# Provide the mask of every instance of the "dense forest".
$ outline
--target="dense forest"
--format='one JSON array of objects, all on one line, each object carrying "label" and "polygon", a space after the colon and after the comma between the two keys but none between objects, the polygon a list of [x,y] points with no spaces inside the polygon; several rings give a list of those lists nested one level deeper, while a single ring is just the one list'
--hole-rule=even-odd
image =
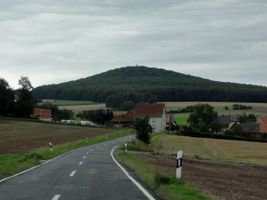
[{"label": "dense forest", "polygon": [[86,78],[59,84],[47,85],[36,88],[33,92],[36,98],[41,99],[56,99],[79,100],[88,100],[107,103],[107,105],[117,108],[131,107],[133,105],[138,102],[143,102],[147,101],[151,102],[156,101],[217,101],[250,102],[267,102],[267,87],[243,84],[219,82],[192,76],[157,68],[150,68],[142,66],[136,66],[134,67],[128,67],[120,68]]}]

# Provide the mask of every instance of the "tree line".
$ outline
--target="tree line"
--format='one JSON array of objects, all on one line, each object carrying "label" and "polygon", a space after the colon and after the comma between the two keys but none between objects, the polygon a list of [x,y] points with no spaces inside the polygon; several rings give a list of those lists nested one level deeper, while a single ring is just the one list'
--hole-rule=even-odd
[{"label": "tree line", "polygon": [[33,88],[30,81],[28,77],[21,77],[19,81],[20,88],[16,90],[15,90],[11,88],[6,80],[2,78],[0,78],[0,115],[4,116],[17,117],[30,117],[33,111],[36,101],[32,93]]},{"label": "tree line", "polygon": [[125,110],[132,108],[137,102],[174,101],[198,101],[243,102],[267,102],[267,88],[265,87],[242,84],[218,82],[178,73],[161,69],[142,67],[128,67],[124,68],[113,70],[94,76],[78,80],[55,85],[48,85],[39,87],[34,90],[34,95],[38,98],[78,100],[89,100],[97,102],[105,102],[109,107],[118,108]]}]

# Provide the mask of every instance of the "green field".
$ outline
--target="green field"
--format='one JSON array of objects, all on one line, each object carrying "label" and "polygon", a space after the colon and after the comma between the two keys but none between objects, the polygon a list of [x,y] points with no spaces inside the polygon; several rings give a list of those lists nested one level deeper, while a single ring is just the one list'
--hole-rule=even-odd
[{"label": "green field", "polygon": [[183,113],[179,114],[175,114],[175,120],[177,124],[178,125],[182,126],[186,126],[190,124],[187,122],[187,121],[190,114],[186,113]]},{"label": "green field", "polygon": [[212,139],[206,138],[197,138],[191,137],[170,135],[164,134],[158,134],[153,137],[150,146],[149,146],[154,153],[167,154],[171,154],[175,155],[178,150],[183,150],[186,156],[190,158],[194,158],[212,160],[233,162],[240,163],[247,163],[254,164],[267,165],[267,144],[258,142],[237,141],[233,140]]}]

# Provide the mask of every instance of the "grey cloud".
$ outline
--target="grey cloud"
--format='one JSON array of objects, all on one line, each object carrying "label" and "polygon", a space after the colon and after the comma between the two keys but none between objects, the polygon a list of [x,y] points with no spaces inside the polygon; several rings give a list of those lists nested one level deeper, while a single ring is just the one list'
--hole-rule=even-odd
[{"label": "grey cloud", "polygon": [[30,0],[24,1],[16,0],[0,1],[0,76],[7,78],[14,87],[20,75],[28,75],[35,86],[47,83],[57,83],[87,76],[117,67],[140,64],[165,68],[179,72],[191,74],[217,80],[260,84],[267,85],[265,78],[267,74],[266,64],[267,46],[267,2],[263,0],[185,0],[181,1],[173,0],[102,0],[79,0],[75,1],[65,0]]}]

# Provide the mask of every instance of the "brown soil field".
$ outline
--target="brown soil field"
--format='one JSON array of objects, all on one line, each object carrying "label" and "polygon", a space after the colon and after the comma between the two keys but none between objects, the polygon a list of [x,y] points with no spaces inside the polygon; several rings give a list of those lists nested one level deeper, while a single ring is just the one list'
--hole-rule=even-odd
[{"label": "brown soil field", "polygon": [[[261,200],[266,199],[267,195],[267,166],[245,165],[225,163],[214,162],[208,161],[188,160],[184,160],[183,165],[182,172],[182,176],[188,183],[202,191],[206,193],[215,199],[222,200]],[[176,160],[173,158],[156,156],[140,154],[136,154],[136,157],[141,160],[153,165],[158,171],[166,173],[175,177]]]},{"label": "brown soil field", "polygon": [[0,120],[0,153],[6,153],[25,152],[33,150],[39,148],[48,146],[48,143],[51,142],[55,145],[77,140],[82,139],[89,138],[105,134],[111,133],[114,131],[111,129],[91,128],[74,126],[60,125],[40,123],[24,122]]}]

